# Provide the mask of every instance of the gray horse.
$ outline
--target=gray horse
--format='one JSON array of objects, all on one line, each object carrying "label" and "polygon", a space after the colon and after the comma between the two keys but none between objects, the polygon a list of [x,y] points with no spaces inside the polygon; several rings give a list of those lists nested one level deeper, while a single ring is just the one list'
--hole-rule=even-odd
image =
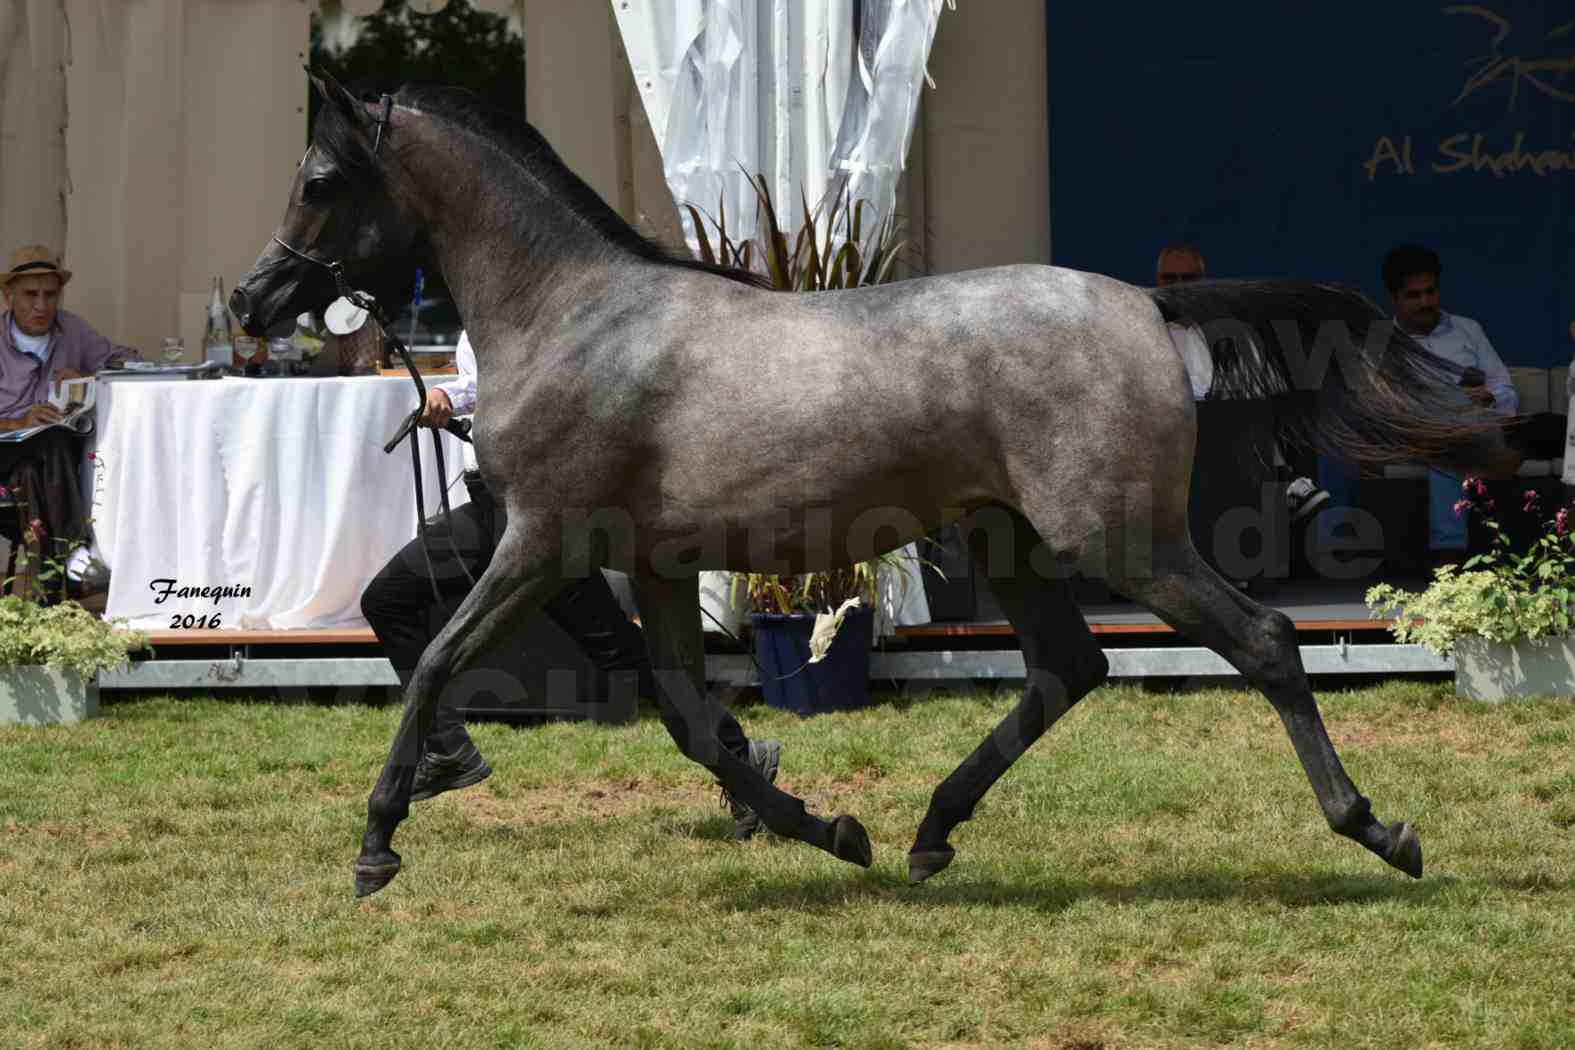
[{"label": "gray horse", "polygon": [[486,649],[573,577],[607,564],[634,574],[665,721],[679,747],[778,832],[868,867],[871,843],[853,816],[823,820],[717,744],[717,710],[705,687],[697,576],[701,569],[797,571],[847,565],[961,521],[1023,648],[1029,679],[1020,704],[935,791],[908,857],[912,882],[940,872],[954,857],[948,836],[1018,756],[1108,674],[1106,661],[1073,601],[1067,576],[1089,566],[1182,633],[1220,653],[1267,695],[1283,722],[1330,826],[1416,878],[1422,873],[1421,843],[1407,823],[1382,824],[1339,763],[1304,673],[1291,621],[1225,584],[1194,552],[1186,516],[1196,417],[1186,378],[1164,323],[1174,317],[1204,326],[1216,340],[1217,388],[1227,393],[1282,396],[1284,420],[1350,460],[1414,459],[1497,474],[1514,462],[1493,424],[1470,415],[1454,372],[1390,326],[1357,294],[1316,284],[1219,282],[1152,293],[1100,276],[1044,266],[1012,266],[827,294],[773,294],[747,275],[676,257],[636,233],[562,163],[537,132],[450,89],[408,88],[379,103],[355,99],[329,77],[312,77],[325,102],[277,233],[231,299],[249,333],[335,297],[331,263],[384,302],[399,302],[417,265],[438,268],[454,294],[476,349],[484,409],[475,436],[477,461],[507,511],[507,529],[487,572],[419,661],[388,760],[369,799],[367,828],[355,869],[358,896],[386,886],[402,864],[391,843],[436,706]]}]

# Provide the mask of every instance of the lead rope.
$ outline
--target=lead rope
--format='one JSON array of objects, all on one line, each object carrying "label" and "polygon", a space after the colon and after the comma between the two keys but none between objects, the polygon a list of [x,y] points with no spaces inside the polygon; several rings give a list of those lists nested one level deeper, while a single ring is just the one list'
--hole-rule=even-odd
[{"label": "lead rope", "polygon": [[[433,595],[440,607],[444,604],[439,590],[427,540],[424,489],[420,461],[418,420],[425,410],[426,388],[408,349],[393,331],[375,300],[358,292],[350,291],[344,296],[357,306],[365,310],[376,320],[409,373],[417,389],[418,404],[383,448],[389,454],[405,436],[409,434],[418,521],[418,533]],[[476,582],[458,548],[452,521],[452,512],[448,496],[447,475],[441,435],[434,429],[431,436],[435,460],[439,474],[439,498],[449,545],[468,584],[473,588]],[[470,443],[471,424],[468,420],[450,419],[443,428],[463,441]],[[341,281],[343,294],[348,287]]]}]

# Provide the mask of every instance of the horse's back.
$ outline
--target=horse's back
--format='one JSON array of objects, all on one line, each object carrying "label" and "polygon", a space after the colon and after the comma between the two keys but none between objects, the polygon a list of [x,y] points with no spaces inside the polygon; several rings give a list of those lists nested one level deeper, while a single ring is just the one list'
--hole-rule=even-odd
[{"label": "horse's back", "polygon": [[[609,303],[627,327],[576,353],[609,366],[567,369],[529,405],[533,431],[563,449],[581,450],[573,470],[557,469],[539,480],[571,506],[627,506],[637,519],[681,529],[696,513],[723,518],[743,528],[779,528],[781,510],[817,505],[835,508],[838,522],[899,508],[919,535],[968,508],[1000,502],[1022,508],[1063,506],[1046,530],[1076,537],[1178,453],[1190,464],[1191,406],[1184,376],[1154,303],[1144,291],[1108,278],[1045,266],[1019,265],[828,293],[770,293],[699,274],[656,275],[649,289],[630,284],[619,296],[643,308]],[[593,396],[622,406],[616,417],[587,408]],[[574,332],[611,331],[575,317]]]},{"label": "horse's back", "polygon": [[1113,500],[1128,486],[1189,469],[1193,425],[1190,390],[1157,308],[1145,291],[1106,277],[1047,266],[1020,265],[916,279],[863,289],[817,294],[774,295],[745,291],[725,319],[725,347],[696,348],[687,373],[697,378],[690,429],[706,421],[707,448],[696,450],[714,470],[719,451],[749,475],[751,492],[768,483],[752,466],[768,463],[798,485],[816,485],[868,506],[892,505],[928,508],[1048,501],[1050,493],[1104,489]]}]

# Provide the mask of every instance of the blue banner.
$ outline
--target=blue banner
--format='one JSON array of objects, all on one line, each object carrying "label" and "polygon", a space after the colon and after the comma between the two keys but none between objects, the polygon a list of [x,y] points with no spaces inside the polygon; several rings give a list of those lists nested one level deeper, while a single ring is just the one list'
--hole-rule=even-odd
[{"label": "blue banner", "polygon": [[1459,4],[1397,0],[1360,4],[1348,1],[1314,6],[1229,3],[1144,6],[1048,3],[1051,93],[1052,249],[1055,264],[1153,285],[1157,250],[1168,240],[1192,241],[1204,252],[1211,276],[1331,279],[1360,287],[1388,310],[1379,264],[1390,247],[1407,240],[1432,247],[1443,257],[1443,308],[1479,320],[1507,364],[1549,367],[1570,362],[1575,311],[1575,179],[1575,4],[1506,0]]}]

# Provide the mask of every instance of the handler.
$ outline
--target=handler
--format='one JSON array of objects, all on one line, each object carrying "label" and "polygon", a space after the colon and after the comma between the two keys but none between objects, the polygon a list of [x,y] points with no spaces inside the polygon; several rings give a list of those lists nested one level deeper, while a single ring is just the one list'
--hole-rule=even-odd
[{"label": "handler", "polygon": [[[432,570],[443,603],[436,609],[419,537],[398,552],[366,587],[361,599],[362,610],[404,686],[408,685],[422,653],[472,587],[461,566],[476,580],[484,572],[505,530],[506,518],[478,471],[472,448],[466,446],[464,481],[471,501],[453,510],[454,544],[449,544],[441,515],[427,523]],[[623,612],[601,571],[574,582],[544,606],[544,612],[578,643],[594,664],[603,671],[638,670],[641,695],[654,696],[655,685],[643,633]],[[426,749],[417,767],[410,801],[420,801],[450,790],[476,785],[493,771],[466,732],[463,716],[453,705],[440,704]],[[461,334],[456,353],[457,379],[430,387],[419,425],[440,429],[454,416],[475,412],[477,386],[475,353],[466,333]],[[775,781],[780,761],[780,741],[749,741],[733,715],[724,709],[717,734],[723,746],[752,765],[769,781]],[[738,841],[750,838],[760,827],[760,817],[744,803],[727,796]]]}]

